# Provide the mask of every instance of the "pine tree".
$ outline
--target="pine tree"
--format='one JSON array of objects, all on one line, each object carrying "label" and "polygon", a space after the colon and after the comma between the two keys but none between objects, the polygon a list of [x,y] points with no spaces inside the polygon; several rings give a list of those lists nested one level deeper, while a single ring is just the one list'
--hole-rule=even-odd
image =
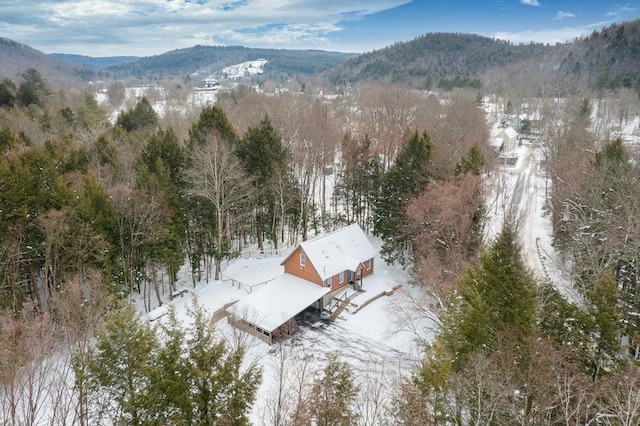
[{"label": "pine tree", "polygon": [[394,162],[387,173],[383,178],[380,191],[376,200],[374,208],[374,234],[383,239],[382,252],[384,258],[389,262],[397,260],[404,264],[410,263],[412,256],[412,237],[409,230],[406,213],[406,208],[409,200],[423,191],[426,187],[430,178],[429,170],[432,147],[431,139],[425,131],[421,135],[416,131],[400,150]]},{"label": "pine tree", "polygon": [[343,139],[342,148],[343,166],[340,170],[334,191],[334,197],[342,202],[346,209],[346,220],[349,224],[354,221],[358,222],[363,230],[368,230],[372,220],[371,210],[378,190],[380,186],[382,165],[380,159],[374,154],[369,137],[366,135],[362,140],[354,139],[348,134]]},{"label": "pine tree", "polygon": [[247,414],[249,409],[255,398],[255,394],[262,377],[261,370],[254,364],[243,370],[242,362],[245,354],[244,348],[240,347],[230,351],[224,340],[216,340],[210,329],[204,309],[199,305],[196,300],[190,314],[194,321],[192,331],[186,342],[186,367],[190,378],[191,414],[195,424],[210,424],[242,426],[249,425]]},{"label": "pine tree", "polygon": [[248,413],[261,379],[261,372],[255,364],[245,366],[243,362],[245,353],[242,347],[229,349],[224,340],[216,338],[209,326],[208,317],[196,299],[189,313],[191,326],[187,327],[170,311],[168,320],[156,329],[142,321],[132,306],[113,311],[97,334],[95,347],[87,353],[75,352],[73,363],[77,391],[83,405],[81,411],[87,424],[126,424],[135,425],[162,424],[207,425],[249,425]]},{"label": "pine tree", "polygon": [[45,98],[50,92],[47,82],[37,70],[31,68],[25,71],[22,75],[23,80],[19,85],[16,97],[20,104],[24,106],[28,106],[33,104],[44,108],[44,102]]},{"label": "pine tree", "polygon": [[593,375],[594,379],[598,376],[602,367],[611,367],[616,362],[621,349],[620,342],[619,324],[617,310],[617,284],[614,275],[610,273],[605,275],[596,282],[595,287],[586,294],[591,304],[589,311],[593,318],[594,328],[596,335],[595,343],[597,348],[594,357]]},{"label": "pine tree", "polygon": [[15,85],[12,81],[7,79],[3,79],[0,83],[0,107],[11,108],[14,106],[16,98],[15,93],[16,93],[16,89]]},{"label": "pine tree", "polygon": [[486,160],[485,156],[477,143],[474,143],[467,153],[460,159],[455,168],[455,172],[456,176],[463,174],[470,173],[479,176],[482,172],[486,164]]}]

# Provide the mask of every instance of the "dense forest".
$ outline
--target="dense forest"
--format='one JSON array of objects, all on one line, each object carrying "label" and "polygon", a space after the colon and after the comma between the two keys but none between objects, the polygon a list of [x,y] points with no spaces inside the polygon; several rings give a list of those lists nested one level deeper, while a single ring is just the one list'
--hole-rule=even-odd
[{"label": "dense forest", "polygon": [[327,79],[334,84],[349,84],[403,82],[419,89],[434,90],[449,90],[455,87],[480,89],[485,88],[494,89],[496,74],[505,73],[512,83],[528,80],[543,82],[550,75],[554,76],[556,84],[560,82],[566,86],[563,90],[575,92],[586,86],[594,90],[613,89],[622,87],[640,89],[638,64],[640,60],[640,20],[606,26],[600,31],[596,30],[589,36],[570,43],[551,45],[538,43],[516,44],[506,41],[468,34],[440,33],[425,34],[409,42],[399,42],[385,48],[357,56],[326,72]]},{"label": "dense forest", "polygon": [[[216,103],[159,114],[148,98],[99,104],[94,93],[48,81],[36,68],[0,81],[0,354],[0,420],[5,424],[250,424],[250,411],[260,409],[262,424],[421,425],[494,424],[585,424],[636,425],[640,419],[640,377],[637,363],[640,338],[640,221],[640,153],[631,141],[637,139],[640,102],[633,84],[607,78],[598,89],[585,79],[577,91],[539,91],[547,82],[532,81],[528,88],[500,76],[501,91],[483,97],[476,87],[424,93],[408,83],[365,85],[325,98],[310,86],[304,92],[262,93],[245,85],[219,95]],[[381,257],[411,274],[412,303],[387,314],[391,317],[410,309],[435,321],[435,330],[419,335],[420,363],[406,375],[393,366],[380,366],[393,381],[357,376],[347,354],[333,354],[320,366],[286,339],[273,346],[270,397],[257,402],[258,391],[266,372],[248,357],[250,337],[240,332],[231,339],[223,339],[195,299],[184,323],[170,309],[165,322],[149,323],[129,303],[138,300],[144,313],[172,302],[179,273],[188,275],[190,287],[219,278],[223,265],[247,251],[274,252],[354,222],[381,241]],[[494,239],[483,238],[490,211],[501,158],[488,144],[493,124],[527,113],[517,127],[543,159],[539,171],[548,181],[543,213],[551,218],[553,242],[575,292],[569,299],[553,276],[537,277],[525,264],[517,213],[504,206],[504,223]],[[621,26],[592,34],[584,43],[612,38],[612,31],[629,46],[633,30]],[[622,76],[635,51],[624,51],[609,65]],[[609,52],[616,43],[603,43],[593,49]],[[457,72],[441,72],[453,80]]]},{"label": "dense forest", "polygon": [[348,61],[329,72],[329,79],[336,84],[353,83],[364,81],[395,82],[400,81],[411,82],[415,87],[428,90],[437,88],[448,89],[455,87],[481,88],[481,75],[489,69],[503,67],[554,50],[551,46],[535,43],[524,45],[515,45],[509,42],[475,35],[446,33],[431,33],[420,36],[409,42],[399,42],[386,48],[361,55]]}]

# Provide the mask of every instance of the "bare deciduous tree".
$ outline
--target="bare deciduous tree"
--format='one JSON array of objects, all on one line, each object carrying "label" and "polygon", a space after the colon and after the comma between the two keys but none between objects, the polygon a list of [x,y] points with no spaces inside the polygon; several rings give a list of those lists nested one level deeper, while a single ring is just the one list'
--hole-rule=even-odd
[{"label": "bare deciduous tree", "polygon": [[220,271],[221,261],[225,255],[225,243],[232,221],[241,219],[247,213],[246,208],[251,201],[254,191],[250,181],[244,172],[241,163],[227,143],[211,136],[203,145],[195,149],[191,156],[192,165],[185,173],[185,179],[189,187],[189,193],[194,196],[201,197],[211,202],[215,208],[216,225],[215,280],[220,279]]},{"label": "bare deciduous tree", "polygon": [[607,377],[601,385],[601,395],[598,405],[599,410],[596,416],[599,420],[598,424],[630,426],[640,424],[640,374],[636,366],[629,365],[610,377]]},{"label": "bare deciduous tree", "polygon": [[483,208],[483,193],[481,180],[479,176],[468,174],[451,181],[435,183],[429,186],[425,192],[412,200],[407,208],[407,214],[415,237],[414,248],[414,274],[417,281],[424,284],[430,288],[436,302],[436,308],[442,309],[447,305],[450,294],[454,291],[459,274],[464,272],[480,242],[480,224]]}]

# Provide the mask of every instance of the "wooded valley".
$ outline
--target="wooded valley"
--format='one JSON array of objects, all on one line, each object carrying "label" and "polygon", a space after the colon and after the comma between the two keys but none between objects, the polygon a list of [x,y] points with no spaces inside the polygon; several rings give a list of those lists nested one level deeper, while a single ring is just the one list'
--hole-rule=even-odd
[{"label": "wooded valley", "polygon": [[[518,47],[528,53],[501,62],[493,59],[504,54],[501,44],[467,44],[471,51],[454,64],[436,55],[416,72],[422,82],[398,74],[375,81],[381,69],[364,54],[328,72],[330,84],[320,74],[281,82],[247,81],[218,94],[216,103],[155,111],[157,101],[180,104],[185,95],[170,78],[164,91],[127,100],[122,82],[105,82],[107,101],[100,103],[86,84],[60,85],[32,67],[0,81],[0,361],[0,420],[6,424],[246,424],[263,374],[257,365],[245,363],[245,340],[226,342],[209,332],[207,315],[196,302],[186,327],[173,316],[163,325],[149,325],[126,302],[140,299],[145,313],[172,300],[179,274],[187,274],[192,285],[219,278],[224,265],[246,252],[279,252],[317,235],[354,222],[381,242],[383,260],[400,265],[411,275],[411,286],[422,296],[417,304],[438,322],[434,338],[423,337],[421,362],[409,375],[397,375],[391,395],[373,401],[375,416],[362,407],[363,393],[371,399],[375,381],[359,380],[341,356],[332,356],[317,375],[282,342],[275,350],[275,359],[297,371],[298,391],[287,401],[269,402],[263,424],[444,424],[591,424],[636,425],[640,420],[640,222],[640,61],[638,21],[601,30],[561,51],[542,46]],[[551,218],[553,242],[578,296],[569,301],[550,279],[537,276],[524,265],[517,212],[506,208],[504,225],[495,240],[484,238],[492,179],[504,166],[504,152],[490,145],[496,126],[513,121],[521,140],[534,141],[548,185],[544,214]],[[543,74],[525,59],[533,50],[556,57],[556,71]],[[412,60],[420,56],[400,44],[381,51],[394,64],[400,51]],[[494,64],[471,76],[467,71],[479,61]],[[450,47],[457,36],[437,38]]]}]

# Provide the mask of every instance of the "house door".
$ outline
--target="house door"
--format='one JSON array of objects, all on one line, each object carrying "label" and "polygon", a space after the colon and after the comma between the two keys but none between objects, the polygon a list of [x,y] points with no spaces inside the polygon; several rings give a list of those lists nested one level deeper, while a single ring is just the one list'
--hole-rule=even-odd
[{"label": "house door", "polygon": [[348,282],[352,283],[354,280],[354,272],[352,271],[348,271]]}]

